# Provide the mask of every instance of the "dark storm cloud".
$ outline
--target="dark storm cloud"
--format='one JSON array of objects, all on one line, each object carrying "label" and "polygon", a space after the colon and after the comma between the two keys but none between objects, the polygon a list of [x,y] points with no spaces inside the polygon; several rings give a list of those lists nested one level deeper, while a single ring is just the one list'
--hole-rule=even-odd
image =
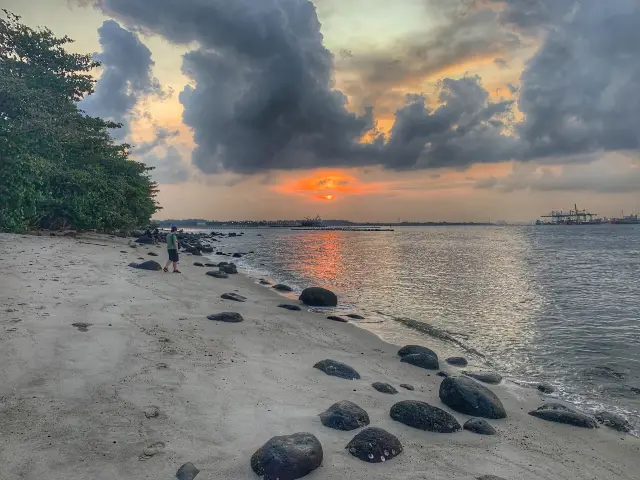
[{"label": "dark storm cloud", "polygon": [[162,92],[159,82],[152,76],[152,68],[154,63],[151,59],[151,52],[140,40],[137,35],[121,27],[116,21],[108,20],[98,29],[99,41],[102,48],[102,52],[94,54],[95,58],[102,63],[103,70],[95,87],[95,93],[82,100],[79,104],[80,108],[90,115],[104,118],[123,124],[123,128],[115,132],[118,138],[123,138],[129,134],[129,120],[133,109],[141,97],[151,94],[157,94]]}]

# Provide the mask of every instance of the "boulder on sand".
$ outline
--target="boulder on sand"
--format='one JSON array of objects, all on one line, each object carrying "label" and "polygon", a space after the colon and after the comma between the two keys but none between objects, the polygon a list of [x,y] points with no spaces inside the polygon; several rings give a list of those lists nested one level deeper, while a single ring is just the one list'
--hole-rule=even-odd
[{"label": "boulder on sand", "polygon": [[200,471],[191,463],[186,463],[180,467],[175,476],[179,480],[193,480],[197,476]]},{"label": "boulder on sand", "polygon": [[292,288],[287,285],[281,284],[277,284],[272,287],[272,288],[279,291],[288,292],[292,292],[293,290]]},{"label": "boulder on sand", "polygon": [[468,415],[494,419],[506,418],[506,412],[500,400],[491,390],[470,378],[462,376],[453,376],[444,379],[440,385],[439,396],[442,402],[454,410]]},{"label": "boulder on sand", "polygon": [[233,312],[223,312],[216,314],[210,315],[206,318],[213,321],[218,321],[228,323],[239,323],[244,321],[244,318],[239,313]]},{"label": "boulder on sand", "polygon": [[495,372],[485,371],[462,371],[463,375],[473,378],[484,383],[491,384],[499,384],[502,380],[502,376]]},{"label": "boulder on sand", "polygon": [[398,392],[394,387],[386,383],[376,382],[372,384],[372,387],[376,390],[382,393],[391,394],[397,394]]},{"label": "boulder on sand", "polygon": [[339,316],[331,315],[333,316],[328,316],[327,319],[330,320],[342,323],[347,323],[349,322],[345,319]]},{"label": "boulder on sand", "polygon": [[442,433],[453,433],[461,430],[461,427],[457,420],[449,413],[441,409],[420,401],[409,400],[399,402],[391,406],[390,415],[392,419],[402,423],[411,427],[427,431]]},{"label": "boulder on sand", "polygon": [[578,427],[592,429],[598,427],[596,420],[591,417],[581,413],[561,404],[554,403],[550,403],[541,406],[537,409],[529,412],[529,415],[548,421],[557,423],[561,423]]},{"label": "boulder on sand", "polygon": [[222,279],[226,279],[230,276],[226,273],[222,271],[210,271],[205,274],[207,275],[216,278]]},{"label": "boulder on sand", "polygon": [[219,267],[220,271],[225,273],[228,274],[236,274],[238,273],[236,265],[232,263],[224,265],[220,266]]},{"label": "boulder on sand", "polygon": [[333,307],[337,306],[338,302],[337,296],[332,292],[326,289],[318,287],[312,287],[304,289],[299,298],[306,305],[318,307]]},{"label": "boulder on sand", "polygon": [[450,357],[446,359],[447,363],[454,366],[465,367],[468,365],[468,361],[463,357]]},{"label": "boulder on sand", "polygon": [[248,299],[247,298],[238,294],[234,293],[225,293],[221,295],[221,298],[238,302],[244,302]]},{"label": "boulder on sand", "polygon": [[139,269],[151,271],[158,271],[162,270],[162,267],[158,262],[151,260],[136,264],[134,263],[128,265],[134,268]]},{"label": "boulder on sand", "polygon": [[251,468],[258,476],[265,480],[293,480],[304,477],[319,467],[323,460],[323,449],[318,439],[310,433],[296,433],[291,435],[277,436],[272,438],[251,456]]},{"label": "boulder on sand", "polygon": [[333,360],[327,359],[316,363],[313,367],[320,370],[326,374],[330,376],[335,376],[340,378],[352,380],[361,378],[359,374],[356,370],[349,366],[340,362],[335,361]]},{"label": "boulder on sand", "polygon": [[346,316],[352,319],[361,320],[365,319],[366,318],[358,314],[347,314]]},{"label": "boulder on sand", "polygon": [[375,427],[368,427],[357,434],[346,446],[350,454],[366,462],[373,463],[379,463],[394,458],[402,452],[403,448],[398,438],[383,429]]},{"label": "boulder on sand", "polygon": [[474,433],[482,435],[495,435],[496,431],[490,424],[483,419],[477,418],[472,418],[463,424],[463,428]]},{"label": "boulder on sand", "polygon": [[604,411],[601,411],[595,414],[595,418],[599,423],[604,425],[617,431],[626,433],[630,432],[632,428],[630,423],[626,419],[619,415]]},{"label": "boulder on sand", "polygon": [[205,265],[199,262],[194,262],[194,266],[200,267],[204,267]]},{"label": "boulder on sand", "polygon": [[281,308],[292,311],[301,311],[301,309],[299,306],[295,305],[286,304],[282,304],[277,306],[280,308]]},{"label": "boulder on sand", "polygon": [[401,387],[410,391],[411,391],[415,390],[414,386],[413,386],[409,384],[400,384],[400,388]]},{"label": "boulder on sand", "polygon": [[398,351],[398,356],[403,357],[407,355],[418,354],[425,354],[433,356],[437,359],[438,357],[436,353],[432,350],[426,347],[414,345],[407,345],[403,347]]},{"label": "boulder on sand", "polygon": [[367,412],[356,404],[349,401],[340,401],[331,406],[324,412],[320,414],[321,421],[324,426],[335,429],[345,431],[349,431],[369,425],[370,420]]},{"label": "boulder on sand", "polygon": [[439,369],[439,363],[437,357],[427,354],[410,354],[402,357],[400,361],[406,363],[426,369],[435,370]]}]

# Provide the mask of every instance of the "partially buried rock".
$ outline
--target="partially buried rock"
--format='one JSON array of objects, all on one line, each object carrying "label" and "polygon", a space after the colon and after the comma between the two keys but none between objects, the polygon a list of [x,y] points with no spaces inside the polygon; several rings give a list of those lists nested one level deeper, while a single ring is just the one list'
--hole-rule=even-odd
[{"label": "partially buried rock", "polygon": [[437,357],[427,354],[409,354],[411,355],[406,355],[401,358],[401,362],[406,363],[426,369],[435,370],[439,369],[439,363]]},{"label": "partially buried rock", "polygon": [[179,480],[193,480],[197,476],[200,471],[191,463],[186,463],[180,467],[175,476]]},{"label": "partially buried rock", "polygon": [[443,371],[439,371],[436,375],[437,375],[444,378],[449,377],[449,374],[448,373]]},{"label": "partially buried rock", "polygon": [[398,356],[403,357],[408,355],[417,354],[423,354],[430,355],[438,359],[436,352],[426,347],[414,345],[408,345],[401,348],[398,352]]},{"label": "partially buried rock", "polygon": [[203,263],[199,262],[194,262],[194,266],[200,267],[204,267],[205,265]]},{"label": "partially buried rock", "polygon": [[475,379],[484,383],[493,384],[499,384],[502,380],[502,376],[495,372],[481,371],[463,371],[462,373],[467,376]]},{"label": "partially buried rock", "polygon": [[153,252],[149,252],[148,255],[153,257],[157,257],[158,255],[157,253]]},{"label": "partially buried rock", "polygon": [[350,380],[357,379],[361,378],[359,374],[356,370],[349,366],[340,362],[335,361],[333,360],[327,359],[316,363],[313,367],[320,370],[328,375]]},{"label": "partially buried rock", "polygon": [[281,284],[277,284],[272,287],[272,288],[279,291],[288,292],[292,292],[293,290],[292,288],[287,285]]},{"label": "partially buried rock", "polygon": [[352,319],[361,320],[365,319],[366,318],[362,316],[357,314],[347,314],[346,316]]},{"label": "partially buried rock", "polygon": [[136,264],[130,264],[133,268],[151,271],[158,271],[163,270],[161,266],[158,262],[151,260],[140,263]]},{"label": "partially buried rock", "polygon": [[231,312],[223,312],[216,314],[210,315],[206,318],[213,321],[218,321],[228,323],[239,323],[245,320],[239,313]]},{"label": "partially buried rock", "polygon": [[461,367],[465,367],[468,365],[468,361],[463,357],[450,357],[446,359],[446,362],[451,365]]},{"label": "partially buried rock", "polygon": [[221,298],[238,302],[244,302],[248,299],[247,298],[238,294],[234,293],[225,293],[221,295]]},{"label": "partially buried rock", "polygon": [[398,438],[383,429],[375,427],[369,427],[358,433],[346,446],[350,454],[366,462],[373,463],[379,463],[394,458],[402,452],[403,448]]},{"label": "partially buried rock", "polygon": [[468,377],[460,376],[445,378],[440,385],[439,396],[442,402],[454,410],[469,415],[493,419],[506,418],[506,412],[500,400],[491,390]]},{"label": "partially buried rock", "polygon": [[259,283],[262,285],[270,285],[272,284],[268,281],[264,279],[260,279]]},{"label": "partially buried rock", "polygon": [[415,389],[412,385],[408,384],[400,384],[400,388],[401,387],[410,391],[416,390]]},{"label": "partially buried rock", "polygon": [[207,275],[216,278],[221,279],[225,279],[229,278],[229,275],[227,273],[220,271],[210,271],[205,274]]},{"label": "partially buried rock", "polygon": [[463,426],[464,429],[480,435],[495,435],[496,431],[490,424],[483,419],[477,418],[470,418]]},{"label": "partially buried rock", "polygon": [[345,431],[350,431],[370,424],[370,420],[366,411],[357,405],[349,401],[341,401],[331,406],[324,412],[320,414],[321,421],[324,426],[335,429]]},{"label": "partially buried rock", "polygon": [[378,382],[372,383],[372,387],[376,390],[382,393],[391,394],[397,394],[398,392],[394,387],[389,384]]},{"label": "partially buried rock", "polygon": [[591,417],[576,411],[570,408],[560,404],[550,403],[551,404],[546,404],[533,411],[529,412],[529,415],[548,421],[552,422],[565,424],[583,428],[597,428],[597,423],[595,419]]},{"label": "partially buried rock", "polygon": [[333,307],[337,306],[338,302],[337,296],[332,292],[326,289],[318,287],[312,287],[304,290],[298,299],[307,305],[319,307]]},{"label": "partially buried rock", "polygon": [[291,435],[273,437],[268,442],[255,452],[251,458],[251,469],[259,476],[265,480],[294,480],[306,476],[322,464],[323,456],[322,446],[317,438],[309,433],[296,433]]},{"label": "partially buried rock", "polygon": [[345,319],[341,317],[337,316],[328,316],[327,319],[330,320],[343,323],[347,323],[348,321]]},{"label": "partially buried rock", "polygon": [[391,418],[395,420],[411,427],[427,431],[442,433],[453,433],[461,430],[461,427],[457,420],[449,413],[441,409],[420,401],[409,400],[399,402],[392,406],[390,413]]},{"label": "partially buried rock", "polygon": [[282,304],[277,307],[285,309],[292,311],[300,311],[301,309],[299,306],[295,305],[286,304]]},{"label": "partially buried rock", "polygon": [[217,264],[209,263],[205,263],[204,266],[210,268],[217,267]]},{"label": "partially buried rock", "polygon": [[602,411],[595,414],[595,417],[598,422],[604,425],[617,431],[626,433],[630,432],[632,428],[630,424],[626,419],[619,415],[604,411]]}]

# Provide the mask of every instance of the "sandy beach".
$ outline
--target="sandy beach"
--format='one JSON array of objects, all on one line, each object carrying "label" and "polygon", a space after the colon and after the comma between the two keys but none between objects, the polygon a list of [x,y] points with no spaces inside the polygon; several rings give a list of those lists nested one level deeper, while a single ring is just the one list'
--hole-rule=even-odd
[{"label": "sandy beach", "polygon": [[[402,400],[421,400],[451,412],[462,425],[469,417],[446,408],[437,396],[441,378],[434,373],[398,361],[398,348],[353,325],[330,321],[304,307],[299,313],[278,308],[280,303],[295,303],[241,274],[223,280],[205,276],[207,269],[194,266],[195,257],[182,255],[182,275],[143,271],[126,267],[140,257],[165,263],[165,247],[145,246],[130,248],[125,240],[95,235],[67,237],[0,235],[0,250],[6,266],[0,281],[0,363],[0,451],[2,479],[171,479],[182,464],[192,462],[201,472],[197,479],[258,479],[250,469],[250,456],[273,436],[309,431],[322,442],[324,463],[306,479],[444,479],[469,480],[490,474],[509,480],[637,479],[640,468],[640,439],[602,427],[594,430],[546,422],[526,414],[546,401],[543,394],[506,384],[491,387],[507,409],[507,419],[489,421],[499,432],[490,438],[465,431],[449,434],[424,432],[394,421],[388,416],[391,405]],[[318,415],[338,400],[350,400],[368,411],[372,425],[396,434],[405,448],[402,454],[382,464],[369,464],[352,457],[344,447],[358,431],[344,432],[323,427]],[[355,368],[363,378],[350,381],[324,375],[312,365],[323,359],[338,360]],[[372,382],[415,385],[414,392],[398,388],[398,395],[382,394],[371,387]],[[209,321],[206,316],[221,312],[239,312],[246,321],[234,324]],[[224,293],[237,293],[249,299],[243,304],[219,298]],[[457,368],[442,364],[442,370],[455,375]]]}]

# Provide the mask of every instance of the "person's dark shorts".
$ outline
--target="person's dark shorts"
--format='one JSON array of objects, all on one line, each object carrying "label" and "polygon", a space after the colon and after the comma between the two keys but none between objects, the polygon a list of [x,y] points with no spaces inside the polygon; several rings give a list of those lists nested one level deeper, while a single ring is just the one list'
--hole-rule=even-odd
[{"label": "person's dark shorts", "polygon": [[169,260],[173,262],[179,262],[179,258],[178,251],[174,249],[169,249],[168,252]]}]

